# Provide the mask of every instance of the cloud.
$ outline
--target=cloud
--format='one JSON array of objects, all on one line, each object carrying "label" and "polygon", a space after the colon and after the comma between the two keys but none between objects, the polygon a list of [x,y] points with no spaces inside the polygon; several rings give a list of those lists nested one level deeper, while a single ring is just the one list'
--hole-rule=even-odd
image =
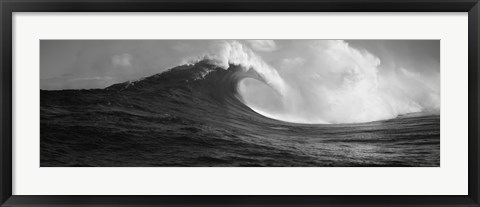
[{"label": "cloud", "polygon": [[70,80],[73,81],[77,81],[92,80],[112,80],[116,79],[116,78],[108,76],[100,77],[101,76],[97,76],[95,77],[89,77],[77,78]]},{"label": "cloud", "polygon": [[131,55],[127,53],[123,53],[125,54],[116,55],[112,56],[111,60],[111,64],[116,67],[131,67],[132,65],[132,55]]},{"label": "cloud", "polygon": [[304,58],[298,57],[294,57],[296,58],[286,58],[282,59],[281,63],[281,67],[284,68],[288,68],[286,69],[300,67],[304,64],[306,60]]},{"label": "cloud", "polygon": [[100,88],[104,88],[113,84],[118,83],[119,79],[114,77],[108,76],[104,76],[82,77],[76,77],[72,74],[63,75],[58,77],[44,78],[40,80],[42,85],[42,89],[49,90],[54,90],[59,88],[66,89],[76,89],[80,88],[85,89]]},{"label": "cloud", "polygon": [[175,44],[171,46],[172,50],[173,50],[179,53],[183,53],[189,51],[193,51],[195,49],[193,45],[185,43],[186,42],[180,42],[177,44]]},{"label": "cloud", "polygon": [[274,40],[247,40],[246,42],[249,44],[252,49],[257,51],[268,52],[275,51],[277,48],[277,46]]}]

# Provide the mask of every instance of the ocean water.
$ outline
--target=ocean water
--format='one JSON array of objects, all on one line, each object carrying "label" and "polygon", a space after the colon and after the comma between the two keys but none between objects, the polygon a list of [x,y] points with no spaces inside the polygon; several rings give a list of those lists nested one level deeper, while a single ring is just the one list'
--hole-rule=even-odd
[{"label": "ocean water", "polygon": [[390,167],[421,166],[440,167],[440,118],[439,114],[423,113],[416,113],[401,115],[396,118],[365,123],[347,124],[303,124],[286,122],[269,118],[257,113],[244,103],[238,92],[238,82],[246,77],[257,78],[256,74],[233,65],[227,71],[205,61],[194,64],[178,66],[165,72],[136,81],[117,84],[104,89],[41,91],[40,121],[41,125],[40,148],[40,163],[42,167],[100,166],[105,167],[168,167],[178,166],[193,167],[207,166],[228,167],[241,166],[264,167],[355,167],[386,166]]}]

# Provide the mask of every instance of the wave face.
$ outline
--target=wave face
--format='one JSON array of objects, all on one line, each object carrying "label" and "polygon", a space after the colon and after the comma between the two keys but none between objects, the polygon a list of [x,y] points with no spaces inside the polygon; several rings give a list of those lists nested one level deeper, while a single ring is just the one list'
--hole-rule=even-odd
[{"label": "wave face", "polygon": [[[131,81],[113,85],[104,89],[84,90],[41,91],[41,166],[48,166],[439,166],[439,114],[416,114],[397,117],[390,120],[356,124],[308,124],[292,123],[273,116],[267,116],[250,105],[251,97],[245,95],[250,90],[248,81],[256,81],[280,101],[288,101],[293,90],[276,70],[263,63],[252,63],[259,60],[248,56],[242,59],[225,56],[227,65],[214,58],[176,67],[162,73],[136,81]],[[242,63],[249,60],[250,65]]]},{"label": "wave face", "polygon": [[391,119],[403,114],[423,112],[439,115],[440,103],[440,82],[439,73],[427,74],[418,73],[402,68],[398,70],[380,70],[380,59],[368,52],[359,50],[351,47],[345,41],[322,41],[310,42],[302,48],[309,57],[298,57],[284,60],[278,68],[269,65],[263,59],[247,46],[236,41],[219,41],[207,53],[202,56],[187,61],[193,63],[205,58],[211,60],[215,65],[227,70],[231,64],[242,66],[246,71],[253,70],[260,78],[246,79],[239,82],[239,93],[244,103],[257,112],[271,118],[288,122],[318,124],[359,123]]}]

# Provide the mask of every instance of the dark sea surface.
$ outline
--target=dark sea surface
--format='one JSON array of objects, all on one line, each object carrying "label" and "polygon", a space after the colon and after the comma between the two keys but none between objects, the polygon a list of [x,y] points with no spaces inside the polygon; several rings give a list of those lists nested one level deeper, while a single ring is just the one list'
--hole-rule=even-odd
[{"label": "dark sea surface", "polygon": [[416,166],[440,166],[440,116],[431,114],[408,114],[393,119],[359,124],[294,124],[271,119],[256,113],[243,103],[237,92],[237,82],[244,78],[259,78],[256,74],[242,70],[239,66],[231,66],[227,71],[205,61],[193,65],[183,65],[159,74],[136,81],[117,84],[104,89],[84,90],[41,91],[41,138],[40,146],[42,167],[96,166],[108,167],[199,166],[307,166],[317,167],[338,166],[388,166],[393,167]]}]

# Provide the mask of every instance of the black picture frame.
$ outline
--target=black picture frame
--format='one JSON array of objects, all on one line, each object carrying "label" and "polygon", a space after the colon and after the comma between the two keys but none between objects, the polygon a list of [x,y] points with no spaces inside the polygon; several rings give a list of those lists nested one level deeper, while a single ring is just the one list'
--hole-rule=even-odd
[{"label": "black picture frame", "polygon": [[[479,18],[480,6],[477,0],[335,0],[232,0],[228,1],[216,0],[83,0],[0,0],[1,21],[0,62],[2,66],[0,76],[0,109],[1,119],[0,132],[1,136],[0,145],[0,203],[4,206],[132,206],[287,206],[480,206],[479,181],[479,130],[478,125],[479,89]],[[74,196],[56,196],[12,195],[12,62],[12,16],[13,12],[468,12],[468,92],[469,96],[468,105],[469,114],[468,139],[468,195],[439,195],[411,196],[407,195],[389,196],[379,196],[375,195],[363,196],[342,195],[332,196],[229,196],[99,196],[82,195]]]}]

